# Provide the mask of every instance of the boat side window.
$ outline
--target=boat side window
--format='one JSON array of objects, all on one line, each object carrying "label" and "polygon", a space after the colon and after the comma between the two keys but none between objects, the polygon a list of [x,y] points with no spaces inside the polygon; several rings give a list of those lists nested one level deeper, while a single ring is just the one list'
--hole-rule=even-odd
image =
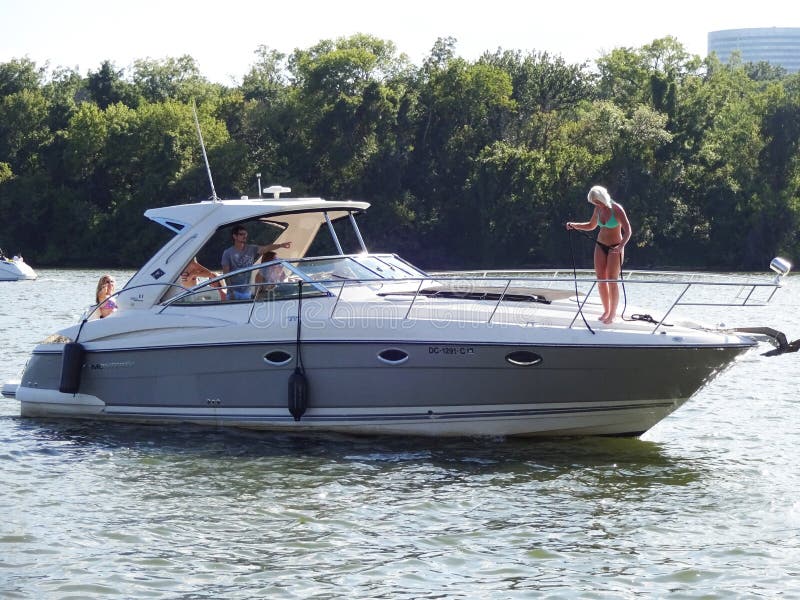
[{"label": "boat side window", "polygon": [[[207,283],[187,293],[186,291],[172,286],[165,297],[165,300],[179,296],[172,304],[175,305],[204,305],[216,303],[222,303],[225,299],[225,288],[213,287]],[[186,293],[182,296],[179,295]]]},{"label": "boat side window", "polygon": [[[259,286],[255,298],[257,302],[268,302],[297,299],[300,294],[300,282],[297,280]],[[302,282],[302,295],[304,299],[309,298],[327,296],[330,294],[307,282]]]},{"label": "boat side window", "polygon": [[[196,306],[216,304],[221,304],[263,302],[297,299],[300,294],[300,279],[295,277],[283,282],[251,284],[236,286],[241,291],[246,291],[246,294],[240,294],[238,300],[230,292],[231,288],[227,287],[217,288],[207,284],[203,285],[176,299],[171,304],[177,306]],[[302,282],[302,298],[317,297],[331,295],[323,287],[307,282]]]},{"label": "boat side window", "polygon": [[381,274],[366,267],[350,257],[336,258],[330,258],[300,261],[289,261],[289,263],[297,272],[314,281],[362,280],[381,279]]},{"label": "boat side window", "polygon": [[426,275],[403,261],[392,255],[376,255],[374,256],[359,256],[354,259],[369,269],[379,274],[382,278],[391,279],[420,278]]}]

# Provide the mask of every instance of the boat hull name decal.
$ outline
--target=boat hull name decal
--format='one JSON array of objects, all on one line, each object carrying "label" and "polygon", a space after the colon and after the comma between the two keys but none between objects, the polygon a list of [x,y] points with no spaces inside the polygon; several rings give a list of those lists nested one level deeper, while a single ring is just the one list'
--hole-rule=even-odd
[{"label": "boat hull name decal", "polygon": [[100,370],[118,368],[130,368],[135,365],[135,361],[118,361],[117,362],[113,362],[95,363],[89,365],[92,370]]},{"label": "boat hull name decal", "polygon": [[468,346],[429,346],[428,350],[429,354],[440,355],[463,356],[474,355],[475,353],[474,347]]}]

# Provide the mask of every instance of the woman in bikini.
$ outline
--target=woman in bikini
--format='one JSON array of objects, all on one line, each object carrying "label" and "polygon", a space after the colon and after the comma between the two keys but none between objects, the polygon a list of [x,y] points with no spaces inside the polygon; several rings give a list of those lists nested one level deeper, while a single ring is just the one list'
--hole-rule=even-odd
[{"label": "woman in bikini", "polygon": [[114,294],[115,288],[115,279],[111,276],[107,274],[100,277],[96,290],[96,303],[98,307],[99,318],[105,318],[117,310],[118,306],[114,298],[110,297]]},{"label": "woman in bikini", "polygon": [[624,208],[612,199],[605,187],[595,186],[589,191],[587,199],[595,208],[589,222],[566,222],[566,228],[584,231],[590,231],[600,226],[600,231],[597,237],[594,253],[594,262],[599,292],[604,311],[599,320],[607,324],[614,322],[619,302],[619,288],[618,283],[604,280],[615,280],[619,279],[624,258],[624,248],[632,236],[631,226]]}]

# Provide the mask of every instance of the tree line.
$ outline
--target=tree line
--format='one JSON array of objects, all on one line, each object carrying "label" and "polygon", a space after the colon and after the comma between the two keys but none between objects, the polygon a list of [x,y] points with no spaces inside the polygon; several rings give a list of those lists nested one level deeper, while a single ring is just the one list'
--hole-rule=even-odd
[{"label": "tree line", "polygon": [[290,186],[293,194],[366,200],[373,206],[361,219],[368,247],[374,251],[395,251],[424,268],[514,268],[570,265],[573,252],[580,267],[591,264],[591,240],[569,237],[564,222],[589,219],[586,193],[593,184],[603,184],[628,211],[635,233],[626,253],[628,266],[763,270],[776,253],[795,258],[800,248],[800,76],[774,66],[693,56],[673,37],[662,38],[640,48],[615,48],[592,63],[572,64],[545,52],[494,51],[470,62],[456,55],[453,38],[439,39],[421,65],[415,65],[390,42],[366,34],[322,42],[286,55],[261,45],[241,82],[228,86],[206,80],[191,57],[140,60],[124,70],[107,61],[84,76],[72,69],[48,69],[22,57],[0,65],[0,244],[9,254],[21,252],[32,266],[138,267],[166,238],[166,231],[141,217],[145,209],[209,198],[210,191],[191,109],[195,103],[219,197],[257,196],[256,172],[263,183]]}]

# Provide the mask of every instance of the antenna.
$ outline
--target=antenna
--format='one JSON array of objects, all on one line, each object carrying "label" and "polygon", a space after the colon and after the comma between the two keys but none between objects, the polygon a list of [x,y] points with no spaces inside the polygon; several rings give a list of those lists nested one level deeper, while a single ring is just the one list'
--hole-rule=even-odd
[{"label": "antenna", "polygon": [[192,107],[194,119],[199,139],[204,160],[210,184],[212,195],[212,199],[215,203],[220,201],[216,194],[210,167],[199,123],[195,102],[192,98]]},{"label": "antenna", "polygon": [[274,199],[279,199],[281,193],[287,193],[291,192],[291,188],[281,186],[277,185],[273,185],[263,190],[264,192],[272,194]]}]

